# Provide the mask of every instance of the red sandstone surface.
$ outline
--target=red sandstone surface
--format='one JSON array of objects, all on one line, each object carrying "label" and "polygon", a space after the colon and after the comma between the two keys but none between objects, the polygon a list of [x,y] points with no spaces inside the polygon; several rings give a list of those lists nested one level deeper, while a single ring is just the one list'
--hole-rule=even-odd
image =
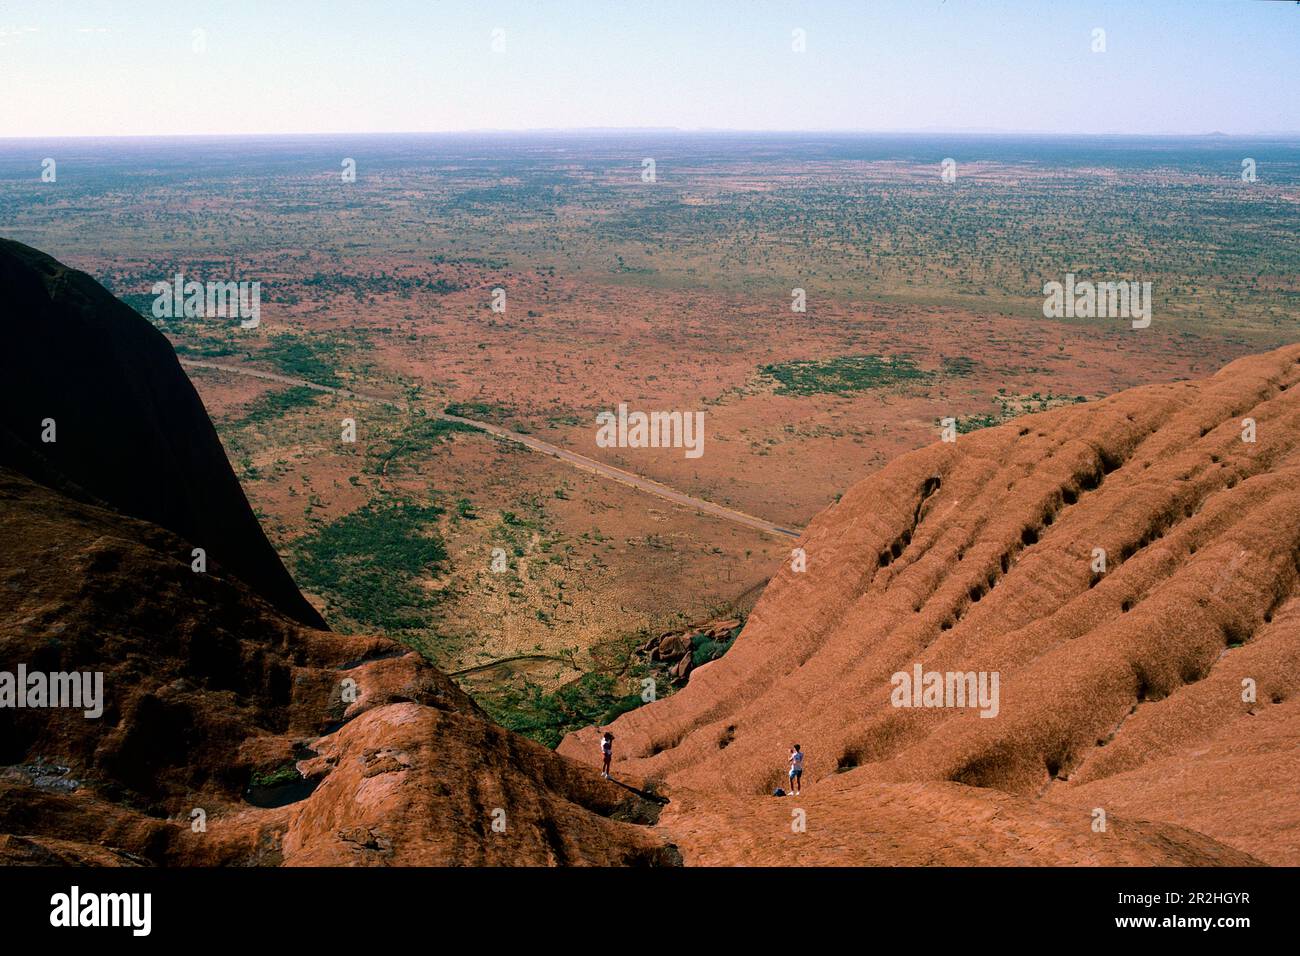
[{"label": "red sandstone surface", "polygon": [[[1273,864],[1299,863],[1297,809],[1300,660],[1300,452],[1300,345],[1236,361],[1205,380],[1136,388],[1098,402],[1053,410],[903,455],[814,519],[799,545],[808,553],[805,573],[786,568],[770,583],[730,653],[696,670],[681,693],[618,718],[616,775],[662,779],[672,800],[660,826],[680,844],[686,862],[917,863],[1237,862],[1245,855]],[[925,671],[999,673],[1001,707],[988,719],[969,707],[894,707],[891,677],[920,663]],[[801,801],[765,797],[784,782],[788,746],[797,740],[808,756]],[[592,762],[598,733],[592,728],[567,737],[559,752]],[[796,803],[807,811],[807,834],[791,834],[790,809]],[[1247,418],[1255,422],[1254,442],[1242,440]],[[1093,830],[1100,811],[1110,823],[1104,832]]]}]

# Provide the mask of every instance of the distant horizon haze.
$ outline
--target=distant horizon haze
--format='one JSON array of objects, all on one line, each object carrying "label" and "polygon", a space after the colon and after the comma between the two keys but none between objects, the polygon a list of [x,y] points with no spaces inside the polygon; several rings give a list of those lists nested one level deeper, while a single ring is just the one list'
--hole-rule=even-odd
[{"label": "distant horizon haze", "polygon": [[895,129],[812,128],[804,129],[761,129],[706,127],[544,127],[500,128],[484,127],[447,130],[294,130],[259,132],[234,131],[228,132],[102,134],[39,134],[12,136],[0,135],[0,142],[148,140],[259,139],[302,139],[419,137],[630,135],[680,135],[687,136],[730,135],[764,137],[830,136],[835,137],[925,137],[929,136],[1024,139],[1161,139],[1300,140],[1300,130],[1268,130],[1225,133],[1220,131],[1106,132],[941,128]]},{"label": "distant horizon haze", "polygon": [[825,0],[605,3],[550,0],[386,0],[363,8],[333,0],[199,2],[143,0],[122,6],[99,0],[19,0],[0,7],[0,138],[143,136],[361,135],[622,130],[979,135],[1285,136],[1300,131],[1300,5],[1240,0],[1048,2],[1044,0]]}]

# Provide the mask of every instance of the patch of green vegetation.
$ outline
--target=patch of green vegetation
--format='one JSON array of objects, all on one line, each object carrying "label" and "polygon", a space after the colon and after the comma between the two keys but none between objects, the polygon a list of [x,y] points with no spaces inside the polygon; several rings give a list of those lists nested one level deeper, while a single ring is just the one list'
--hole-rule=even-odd
[{"label": "patch of green vegetation", "polygon": [[438,418],[415,415],[405,424],[397,437],[367,449],[367,462],[364,470],[371,474],[383,474],[402,459],[441,443],[454,433],[481,433],[481,429],[469,424]]},{"label": "patch of green vegetation", "polygon": [[274,787],[298,782],[303,779],[296,767],[295,763],[291,761],[270,771],[254,771],[250,778],[250,785],[257,787]]},{"label": "patch of green vegetation", "polygon": [[395,632],[429,626],[429,611],[436,603],[420,585],[421,578],[445,570],[447,553],[442,539],[430,530],[444,510],[436,505],[420,505],[401,498],[371,502],[297,542],[294,548],[298,580],[306,588],[329,601],[327,619]]},{"label": "patch of green vegetation", "polygon": [[523,511],[503,510],[499,512],[499,523],[492,528],[490,534],[491,540],[504,546],[508,552],[520,558],[533,549],[535,540],[537,550],[544,554],[550,552],[558,540],[548,527],[546,510],[537,498],[519,498],[518,505]]},{"label": "patch of green vegetation", "polygon": [[390,273],[364,275],[360,274],[330,273],[318,272],[303,279],[301,284],[316,295],[335,295],[350,294],[359,302],[379,294],[395,293],[404,299],[423,289],[441,295],[462,290],[464,286],[445,278],[432,279],[416,276],[397,275]]},{"label": "patch of green vegetation", "polygon": [[504,425],[509,416],[513,414],[512,410],[503,406],[487,403],[474,401],[468,402],[453,403],[446,406],[444,410],[446,414],[489,422],[493,424]]},{"label": "patch of green vegetation", "polygon": [[229,344],[211,341],[192,344],[186,343],[174,343],[173,348],[178,355],[200,358],[211,358],[226,357],[237,354],[237,350]]},{"label": "patch of green vegetation", "polygon": [[496,722],[553,749],[557,747],[567,733],[592,725],[604,726],[620,715],[640,706],[643,702],[638,693],[619,693],[619,679],[610,674],[590,672],[548,694],[537,684],[526,680],[522,687],[511,687],[497,693],[480,697],[478,702]]},{"label": "patch of green vegetation", "polygon": [[201,331],[192,323],[180,329],[169,327],[164,320],[153,320],[155,325],[168,334],[178,335],[181,340],[172,342],[174,350],[178,355],[199,358],[218,358],[239,354],[241,350],[240,344],[235,341],[232,332],[227,328],[216,329],[215,333]]},{"label": "patch of green vegetation", "polygon": [[337,373],[338,360],[348,349],[367,349],[371,344],[363,339],[346,341],[336,336],[310,336],[293,333],[282,333],[275,336],[256,354],[257,358],[270,362],[283,374],[332,387],[339,387],[342,383]]},{"label": "patch of green vegetation", "polygon": [[931,375],[919,368],[907,357],[883,357],[875,355],[843,356],[823,361],[795,361],[761,366],[760,371],[777,382],[776,394],[792,395],[840,394],[927,380]]},{"label": "patch of green vegetation", "polygon": [[941,368],[944,375],[956,377],[963,377],[971,375],[975,371],[976,364],[973,360],[965,356],[944,357],[941,364]]},{"label": "patch of green vegetation", "polygon": [[728,637],[720,639],[713,639],[703,635],[697,635],[691,640],[692,654],[692,667],[698,667],[721,657],[730,649],[741,630],[739,626],[732,629]]},{"label": "patch of green vegetation", "polygon": [[[673,694],[679,684],[669,672],[676,662],[655,660],[643,650],[649,638],[664,632],[659,628],[615,638],[592,648],[593,669],[550,692],[526,678],[519,684],[500,686],[475,694],[475,699],[492,718],[504,726],[554,749],[567,733],[589,726],[604,726],[645,703],[639,690],[644,679],[652,679],[659,698]],[[693,668],[722,657],[733,645],[743,626],[743,614],[739,624],[718,640],[697,634],[691,641]],[[733,608],[714,608],[718,617],[735,613]]]},{"label": "patch of green vegetation", "polygon": [[1005,423],[1009,418],[991,413],[957,417],[955,421],[956,430],[960,434],[964,434],[989,427],[993,427]]},{"label": "patch of green vegetation", "polygon": [[289,411],[314,404],[319,392],[303,386],[293,386],[260,396],[250,404],[242,417],[231,424],[235,428],[258,424],[283,417]]},{"label": "patch of green vegetation", "polygon": [[144,293],[126,292],[117,294],[117,298],[129,306],[143,317],[153,322],[162,322],[153,316],[153,304],[159,297],[151,293]]},{"label": "patch of green vegetation", "polygon": [[998,395],[993,398],[999,406],[999,412],[956,417],[956,429],[960,435],[984,428],[1003,424],[1022,415],[1046,411],[1065,405],[1087,402],[1083,395],[1072,396],[1058,395],[1052,393],[1042,394],[1036,392],[1026,395],[1012,396]]},{"label": "patch of green vegetation", "polygon": [[995,399],[1002,408],[1004,417],[1010,418],[1025,414],[1047,411],[1060,406],[1077,403],[1083,403],[1088,400],[1082,395],[1070,396],[1051,393],[1042,394],[1034,392],[1026,395],[1012,396],[995,395]]}]

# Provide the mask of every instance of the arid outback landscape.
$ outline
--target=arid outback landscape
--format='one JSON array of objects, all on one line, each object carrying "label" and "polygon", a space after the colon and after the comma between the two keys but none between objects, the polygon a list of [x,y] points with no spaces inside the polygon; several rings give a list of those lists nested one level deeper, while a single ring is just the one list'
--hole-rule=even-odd
[{"label": "arid outback landscape", "polygon": [[[629,133],[79,140],[57,144],[58,181],[41,182],[35,144],[0,142],[0,289],[6,302],[0,440],[0,644],[4,661],[105,673],[105,715],[0,709],[0,862],[138,864],[1300,864],[1300,600],[1300,143],[1231,138],[819,136]],[[1152,282],[1150,326],[1119,318],[1044,318],[1043,284],[1069,275]],[[704,450],[601,447],[596,415],[627,407],[705,413]],[[154,285],[184,279],[260,282],[262,311],[255,329],[228,315],[159,317]],[[999,712],[896,704],[891,678],[914,668],[999,675]],[[792,801],[775,799],[793,739],[807,753],[802,830],[791,829]],[[616,734],[613,781],[600,778],[599,730]],[[43,419],[58,421],[58,442],[42,441]]]}]

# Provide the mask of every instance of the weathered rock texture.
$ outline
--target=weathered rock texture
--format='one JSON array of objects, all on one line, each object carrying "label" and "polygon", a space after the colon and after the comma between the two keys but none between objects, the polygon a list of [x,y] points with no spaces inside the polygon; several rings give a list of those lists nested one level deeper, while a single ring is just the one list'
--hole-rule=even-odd
[{"label": "weathered rock texture", "polygon": [[[0,863],[309,864],[655,864],[676,862],[675,852],[647,827],[659,808],[597,774],[491,723],[455,685],[416,654],[386,640],[311,630],[288,620],[236,577],[192,572],[185,542],[158,527],[64,497],[0,467],[0,662],[36,671],[103,671],[106,709],[98,720],[71,709],[0,709]],[[291,779],[261,798],[248,783],[277,771]],[[194,810],[203,810],[207,830],[196,833]]]},{"label": "weathered rock texture", "polygon": [[[1188,835],[1172,849],[1121,825],[1093,832],[1095,809],[1115,818],[1157,821],[1191,829],[1268,863],[1300,864],[1300,603],[1297,599],[1300,524],[1300,345],[1234,362],[1209,379],[1137,388],[1100,401],[1026,417],[907,454],[853,488],[812,522],[800,546],[807,551],[807,572],[784,568],[770,584],[729,654],[694,671],[683,691],[617,719],[618,774],[663,778],[677,799],[663,823],[679,839],[687,862],[764,859],[790,839],[788,801],[754,800],[783,784],[789,744],[803,744],[810,834],[824,806],[822,841],[854,846],[853,862],[1010,862],[972,807],[982,800],[1000,820],[1073,821],[1038,857],[1047,862],[1209,862],[1233,857],[1224,847],[1204,857],[1205,840]],[[966,708],[901,708],[891,704],[891,676],[921,663],[925,671],[998,672],[1001,710],[993,719]],[[975,815],[961,851],[916,853],[930,825],[964,802]],[[708,794],[707,814],[734,817],[715,848],[680,810],[685,790]],[[559,751],[590,761],[597,750],[595,729],[569,736]],[[809,840],[803,863],[845,859]],[[865,831],[892,832],[899,847],[856,840]],[[916,818],[887,809],[905,800],[916,808]],[[1255,442],[1242,441],[1247,418],[1255,422]]]}]

